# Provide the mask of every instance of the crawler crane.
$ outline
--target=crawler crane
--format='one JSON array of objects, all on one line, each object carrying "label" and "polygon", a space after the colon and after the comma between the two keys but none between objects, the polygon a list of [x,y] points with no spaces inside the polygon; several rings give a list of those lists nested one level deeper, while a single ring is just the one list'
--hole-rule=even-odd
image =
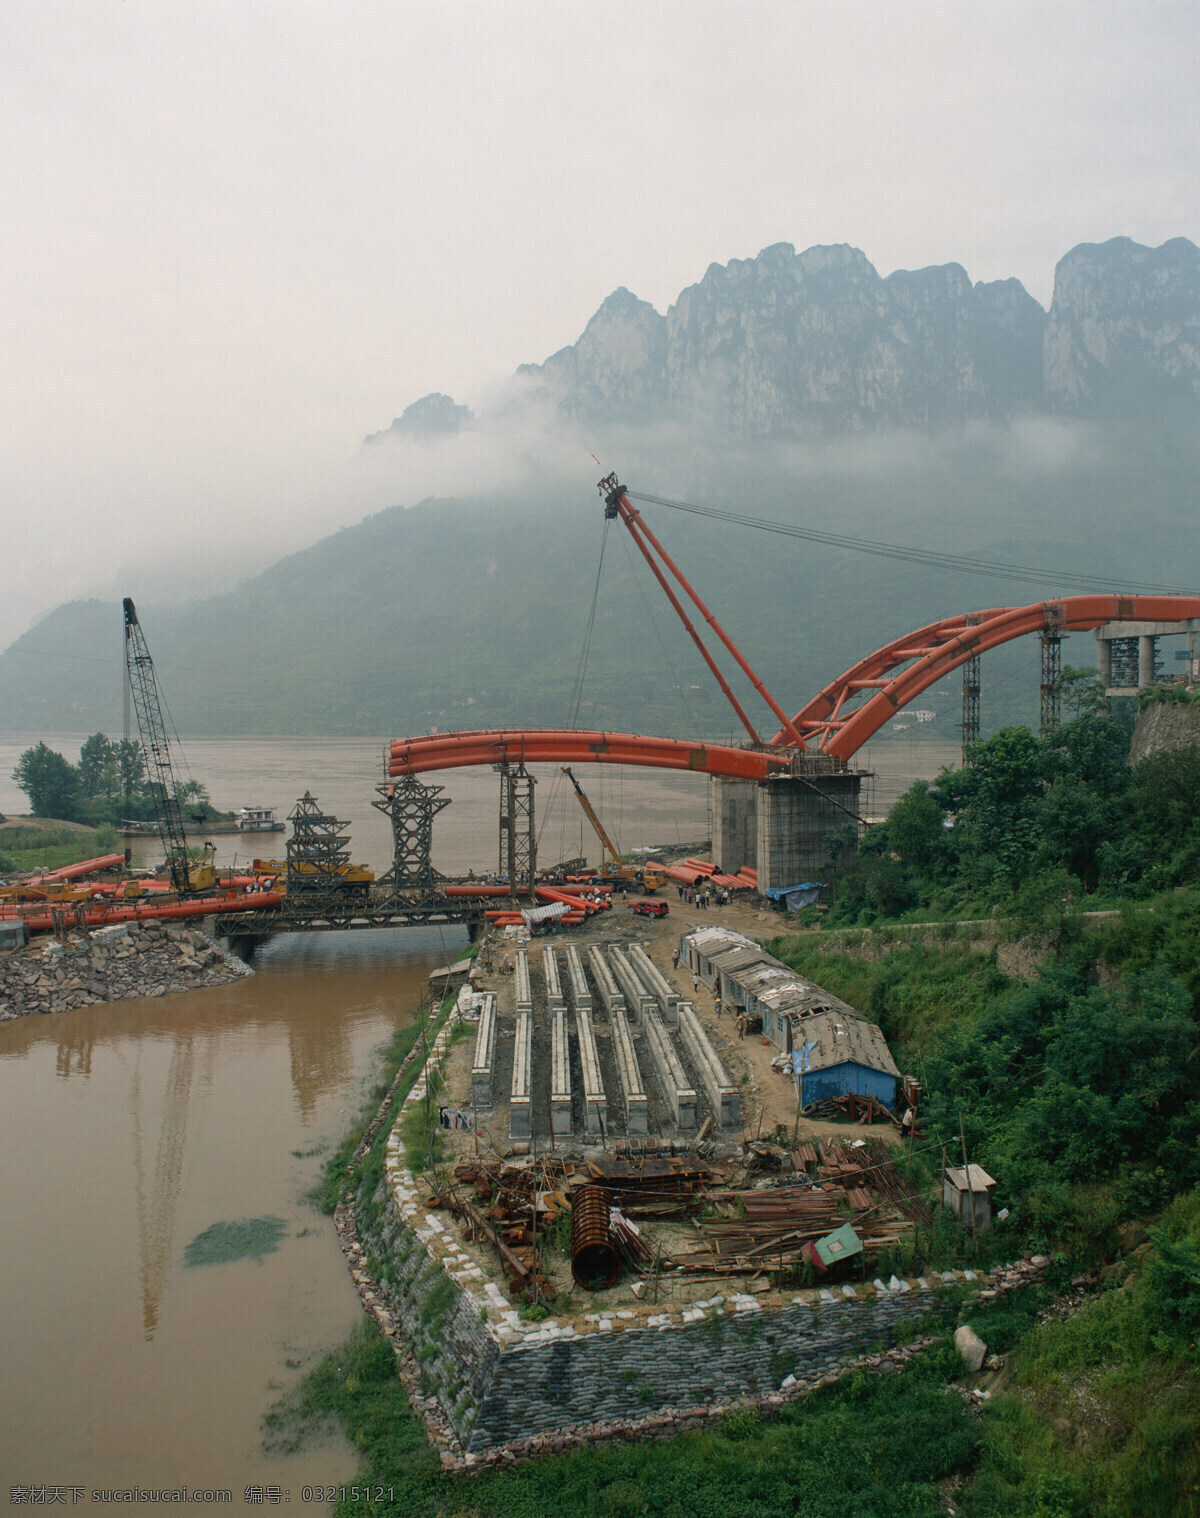
[{"label": "crawler crane", "polygon": [[605,880],[623,880],[639,884],[645,894],[649,894],[666,884],[667,877],[649,866],[637,866],[622,863],[619,851],[603,825],[569,766],[562,766],[561,771],[570,780],[579,803],[601,843],[602,851],[602,860],[599,873]]},{"label": "crawler crane", "polygon": [[165,850],[167,867],[173,887],[183,896],[216,889],[215,846],[206,842],[202,861],[193,860],[188,852],[178,786],[174,774],[153,662],[131,598],[123,599],[126,662],[130,690],[137,717],[159,833]]}]

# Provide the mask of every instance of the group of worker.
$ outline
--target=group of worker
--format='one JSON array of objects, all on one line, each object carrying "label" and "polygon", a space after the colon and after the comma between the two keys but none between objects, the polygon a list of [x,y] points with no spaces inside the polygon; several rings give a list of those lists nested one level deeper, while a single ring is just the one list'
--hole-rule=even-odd
[{"label": "group of worker", "polygon": [[686,904],[695,906],[701,910],[706,910],[714,905],[721,906],[728,904],[729,894],[725,888],[707,886],[702,888],[680,885],[677,888],[679,899]]}]

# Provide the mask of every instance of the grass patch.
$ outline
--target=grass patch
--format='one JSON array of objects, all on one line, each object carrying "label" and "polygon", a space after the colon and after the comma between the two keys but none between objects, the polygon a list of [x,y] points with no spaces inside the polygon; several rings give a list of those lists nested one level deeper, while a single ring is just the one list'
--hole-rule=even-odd
[{"label": "grass patch", "polygon": [[184,1249],[184,1265],[191,1266],[225,1263],[244,1258],[261,1258],[264,1254],[276,1251],[288,1226],[279,1218],[267,1217],[215,1223],[194,1238]]},{"label": "grass patch", "polygon": [[[327,1215],[332,1214],[350,1177],[350,1167],[355,1152],[403,1061],[421,1038],[422,1022],[420,1014],[410,1025],[396,1031],[383,1050],[380,1076],[355,1123],[323,1166],[320,1181],[306,1194],[306,1199]],[[417,1058],[394,1094],[391,1110],[380,1131],[385,1140],[394,1114],[417,1079],[421,1062]],[[437,1027],[436,1021],[427,1034],[432,1041]],[[366,1156],[363,1163],[364,1168],[370,1156]]]},{"label": "grass patch", "polygon": [[[942,1346],[887,1380],[857,1377],[781,1410],[774,1418],[735,1413],[701,1434],[598,1450],[584,1449],[470,1477],[443,1474],[429,1446],[413,1442],[414,1419],[397,1414],[389,1424],[372,1419],[373,1386],[361,1379],[352,1398],[338,1392],[333,1370],[322,1374],[323,1397],[312,1402],[345,1410],[347,1432],[367,1457],[362,1480],[392,1488],[392,1496],[369,1511],[412,1518],[473,1514],[483,1518],[576,1518],[580,1515],[653,1514],[671,1518],[719,1518],[750,1513],[760,1518],[942,1518],[947,1506],[937,1483],[970,1463],[980,1442],[977,1428],[960,1401],[942,1390],[957,1365],[953,1350]],[[380,1366],[382,1399],[394,1383],[394,1368]],[[649,1405],[656,1395],[644,1381],[633,1393]],[[346,1503],[337,1512],[365,1513],[365,1506]]]},{"label": "grass patch", "polygon": [[0,870],[10,873],[58,868],[108,853],[119,852],[124,845],[121,839],[108,824],[98,830],[81,832],[65,827],[35,828],[12,824],[0,827]]}]

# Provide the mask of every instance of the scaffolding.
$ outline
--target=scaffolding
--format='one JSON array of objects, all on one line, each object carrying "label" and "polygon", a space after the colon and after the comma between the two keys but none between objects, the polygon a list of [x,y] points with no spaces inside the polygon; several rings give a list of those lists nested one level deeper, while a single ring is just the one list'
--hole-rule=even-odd
[{"label": "scaffolding", "polygon": [[1041,657],[1040,714],[1040,730],[1044,733],[1057,730],[1061,719],[1061,648],[1062,638],[1057,626],[1048,624],[1039,635]]},{"label": "scaffolding", "polygon": [[499,836],[499,875],[507,878],[511,895],[531,894],[536,880],[536,846],[534,789],[535,777],[527,771],[523,762],[513,766],[505,762],[497,766],[500,777]]},{"label": "scaffolding", "polygon": [[434,868],[432,861],[433,818],[450,803],[451,797],[442,797],[443,786],[428,785],[410,774],[376,786],[378,798],[371,805],[390,819],[393,839],[393,864],[380,879],[400,891],[433,892],[444,877]]},{"label": "scaffolding", "polygon": [[350,860],[349,839],[345,834],[350,824],[322,812],[315,797],[307,791],[287,818],[293,824],[293,837],[286,842],[288,894],[301,890],[317,892],[335,892],[341,887]]},{"label": "scaffolding", "polygon": [[1111,640],[1111,663],[1110,688],[1134,690],[1139,687],[1139,637],[1115,638]]},{"label": "scaffolding", "polygon": [[962,767],[968,767],[971,748],[980,740],[980,690],[981,686],[980,655],[974,652],[963,665],[962,696]]}]

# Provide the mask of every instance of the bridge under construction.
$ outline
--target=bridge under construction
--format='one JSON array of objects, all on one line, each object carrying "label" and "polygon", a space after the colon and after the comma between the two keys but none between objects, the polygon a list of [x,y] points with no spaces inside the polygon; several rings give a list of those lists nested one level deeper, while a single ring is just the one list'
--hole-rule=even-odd
[{"label": "bridge under construction", "polygon": [[[980,656],[1016,638],[1037,637],[1040,647],[1040,715],[1043,732],[1060,724],[1061,641],[1070,632],[1093,631],[1097,640],[1097,671],[1107,695],[1130,695],[1159,678],[1159,639],[1184,635],[1187,681],[1199,678],[1200,595],[1093,593],[954,614],[905,634],[859,660],[789,716],[635,508],[629,492],[611,474],[599,483],[606,520],[623,524],[747,734],[741,747],[571,727],[470,730],[394,738],[385,750],[385,774],[372,805],[388,817],[392,835],[392,864],[379,880],[351,866],[340,835],[347,823],[304,812],[305,836],[292,839],[284,879],[252,877],[206,892],[183,889],[179,901],[75,902],[69,910],[80,925],[156,916],[212,916],[218,933],[250,943],[275,933],[465,923],[474,936],[496,904],[439,874],[433,863],[435,817],[450,803],[442,787],[420,777],[463,767],[491,767],[500,777],[498,869],[511,897],[534,900],[538,871],[534,765],[598,763],[706,775],[711,785],[714,870],[731,878],[750,870],[761,892],[817,880],[828,867],[830,833],[862,822],[861,793],[866,773],[852,762],[865,743],[927,689],[961,668],[963,762],[980,735]],[[764,738],[723,672],[714,649],[723,651],[771,714],[773,734]],[[47,902],[39,908],[0,906],[0,917],[22,915],[32,930],[62,927],[66,907]],[[171,830],[169,857],[175,884],[189,880],[180,828]],[[152,695],[153,674],[147,650],[130,664]],[[579,919],[584,907],[568,893],[568,913]],[[313,826],[327,835],[324,850],[314,842]],[[163,738],[164,774],[170,768]]]}]

